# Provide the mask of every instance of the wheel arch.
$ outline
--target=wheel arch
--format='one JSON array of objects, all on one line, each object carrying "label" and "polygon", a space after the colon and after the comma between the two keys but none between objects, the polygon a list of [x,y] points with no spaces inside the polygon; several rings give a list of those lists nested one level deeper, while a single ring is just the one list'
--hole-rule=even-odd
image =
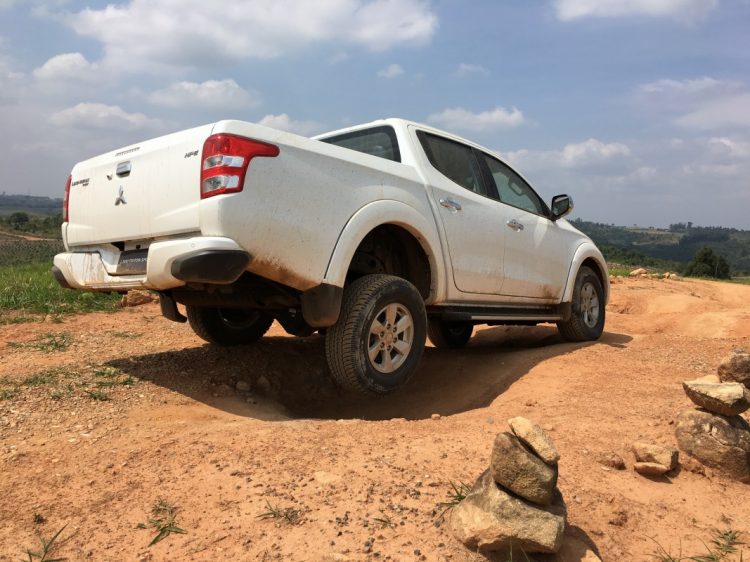
[{"label": "wheel arch", "polygon": [[572,301],[576,278],[581,267],[588,266],[596,273],[600,280],[605,294],[605,305],[608,301],[610,292],[609,276],[606,261],[598,249],[593,242],[585,242],[577,248],[573,258],[566,282],[566,286],[563,296],[562,302],[570,302]]},{"label": "wheel arch", "polygon": [[325,282],[342,288],[346,282],[348,273],[356,253],[365,239],[379,229],[392,228],[409,236],[421,251],[429,269],[429,288],[426,295],[422,290],[425,301],[432,302],[445,292],[445,275],[440,242],[436,226],[421,213],[407,204],[393,200],[381,200],[364,206],[353,215],[342,230],[325,273]]}]

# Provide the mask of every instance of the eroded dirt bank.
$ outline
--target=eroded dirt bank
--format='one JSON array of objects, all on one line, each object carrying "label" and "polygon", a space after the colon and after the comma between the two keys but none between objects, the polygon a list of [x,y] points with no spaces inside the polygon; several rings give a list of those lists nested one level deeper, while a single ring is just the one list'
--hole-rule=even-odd
[{"label": "eroded dirt bank", "polygon": [[[686,555],[699,553],[715,527],[750,532],[749,486],[729,481],[710,471],[704,476],[683,469],[674,478],[649,480],[632,472],[631,444],[641,438],[674,445],[673,419],[690,404],[678,383],[713,372],[723,355],[750,342],[750,287],[699,281],[630,279],[614,283],[604,338],[588,345],[562,343],[553,327],[480,329],[462,352],[427,349],[422,367],[408,386],[396,395],[373,401],[343,394],[327,380],[322,337],[289,338],[276,325],[265,340],[250,348],[211,349],[187,328],[162,319],[155,304],[119,312],[68,317],[63,322],[0,326],[0,377],[4,394],[0,414],[0,560],[17,560],[26,548],[38,548],[37,531],[48,537],[66,524],[58,554],[72,560],[323,560],[332,554],[343,560],[478,560],[450,537],[439,516],[454,482],[472,482],[486,466],[493,435],[506,429],[506,419],[522,414],[547,428],[561,454],[559,485],[568,506],[571,533],[595,544],[604,561],[647,560],[658,544]],[[188,534],[172,534],[151,548],[150,510],[159,497],[179,507],[175,523]],[[623,472],[599,464],[601,455],[618,452],[629,465]],[[270,508],[290,517],[258,518]],[[249,393],[236,389],[240,380],[252,384]]]}]

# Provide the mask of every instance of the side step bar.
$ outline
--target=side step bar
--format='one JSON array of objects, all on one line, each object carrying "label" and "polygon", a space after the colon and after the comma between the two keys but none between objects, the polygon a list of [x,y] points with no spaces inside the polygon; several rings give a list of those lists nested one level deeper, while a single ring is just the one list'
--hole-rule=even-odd
[{"label": "side step bar", "polygon": [[561,303],[561,305],[543,306],[456,306],[456,305],[428,307],[427,312],[429,316],[438,317],[447,322],[504,323],[553,322],[569,320],[571,312],[571,303]]}]

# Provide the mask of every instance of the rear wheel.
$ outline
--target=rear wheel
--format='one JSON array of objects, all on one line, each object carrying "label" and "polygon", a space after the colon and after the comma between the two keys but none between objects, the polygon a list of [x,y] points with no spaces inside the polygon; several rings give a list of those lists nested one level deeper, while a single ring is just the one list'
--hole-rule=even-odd
[{"label": "rear wheel", "polygon": [[600,279],[591,268],[584,266],[579,270],[576,280],[574,289],[571,315],[569,320],[557,324],[560,333],[567,341],[589,341],[598,339],[602,335],[605,318],[605,306],[604,291]]},{"label": "rear wheel", "polygon": [[326,330],[326,353],[330,369],[335,380],[348,389],[371,394],[387,394],[405,383],[415,371],[423,353],[426,334],[426,317],[424,303],[420,294],[412,284],[401,278],[389,275],[377,274],[361,277],[345,288],[340,316],[336,324]]},{"label": "rear wheel", "polygon": [[198,336],[210,343],[227,346],[252,343],[260,339],[269,330],[274,318],[263,312],[256,310],[233,309],[210,307],[187,306],[187,316],[191,327]]},{"label": "rear wheel", "polygon": [[428,321],[428,336],[433,345],[438,348],[462,348],[468,343],[473,333],[473,324],[469,322],[447,322],[437,318],[430,318]]}]

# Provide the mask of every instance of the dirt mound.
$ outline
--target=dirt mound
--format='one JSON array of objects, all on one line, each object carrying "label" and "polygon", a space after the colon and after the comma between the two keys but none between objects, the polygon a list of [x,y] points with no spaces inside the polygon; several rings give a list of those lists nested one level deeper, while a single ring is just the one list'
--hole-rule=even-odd
[{"label": "dirt mound", "polygon": [[[674,445],[674,418],[690,404],[680,383],[714,372],[721,358],[750,341],[750,287],[689,280],[635,278],[614,283],[604,337],[594,344],[563,343],[553,326],[480,328],[466,349],[458,351],[427,349],[421,368],[402,392],[379,400],[344,394],[327,376],[322,337],[287,338],[277,326],[256,346],[226,349],[205,346],[187,327],[164,320],[153,304],[112,313],[66,317],[63,323],[0,325],[0,520],[0,560],[20,558],[25,548],[38,548],[37,532],[48,538],[63,526],[58,554],[72,559],[115,560],[477,560],[447,533],[444,513],[456,483],[469,483],[486,467],[492,439],[510,417],[525,416],[541,422],[561,454],[559,487],[568,505],[569,532],[595,546],[605,561],[644,560],[657,549],[652,539],[675,553],[703,553],[714,528],[750,532],[746,486],[707,471],[706,476],[683,470],[670,479],[645,479],[632,471],[631,443],[641,440]],[[166,512],[186,535],[174,531],[150,548]],[[629,470],[618,471],[598,462],[612,453],[623,457]],[[178,510],[151,512],[160,499]]]}]

